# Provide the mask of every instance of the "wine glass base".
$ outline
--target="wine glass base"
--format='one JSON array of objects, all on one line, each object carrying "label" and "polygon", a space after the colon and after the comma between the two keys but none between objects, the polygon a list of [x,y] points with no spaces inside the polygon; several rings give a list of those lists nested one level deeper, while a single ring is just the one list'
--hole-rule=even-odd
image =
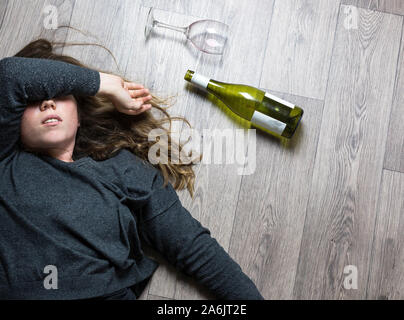
[{"label": "wine glass base", "polygon": [[144,33],[146,39],[148,38],[153,28],[153,24],[155,19],[154,18],[154,12],[153,7],[151,7],[148,12],[145,26]]}]

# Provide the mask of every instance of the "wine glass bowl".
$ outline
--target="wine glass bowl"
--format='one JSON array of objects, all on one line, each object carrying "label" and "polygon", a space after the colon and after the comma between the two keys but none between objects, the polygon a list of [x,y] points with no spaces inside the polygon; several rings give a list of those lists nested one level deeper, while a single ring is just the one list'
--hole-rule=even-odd
[{"label": "wine glass bowl", "polygon": [[156,20],[154,16],[154,9],[152,6],[148,12],[144,32],[146,40],[157,26],[158,27],[169,29],[183,33],[190,42],[199,50],[205,53],[217,55],[222,55],[224,51],[228,38],[230,30],[229,26],[219,21],[207,19],[195,21],[187,27],[180,27],[167,24]]},{"label": "wine glass bowl", "polygon": [[187,38],[194,44],[196,48],[205,53],[221,55],[223,52],[226,45],[228,39],[229,29],[228,25],[215,20],[200,20],[191,24],[188,28]]}]

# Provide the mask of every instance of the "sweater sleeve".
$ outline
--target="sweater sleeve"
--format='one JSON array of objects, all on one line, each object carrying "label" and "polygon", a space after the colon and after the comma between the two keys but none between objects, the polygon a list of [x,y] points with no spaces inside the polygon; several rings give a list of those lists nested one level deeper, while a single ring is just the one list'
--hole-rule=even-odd
[{"label": "sweater sleeve", "polygon": [[[211,237],[210,230],[202,226],[200,222],[193,218],[187,209],[182,206],[178,196],[172,196],[170,201],[165,198],[165,209],[155,214],[156,206],[143,208],[142,218],[139,224],[139,233],[143,241],[158,251],[172,264],[181,271],[195,279],[213,293],[218,299],[233,300],[264,300],[262,296],[251,279],[243,272],[241,268],[225,251],[215,238]],[[164,189],[158,187],[162,184],[163,178],[159,172],[154,186],[158,191],[152,198],[162,194]],[[164,195],[176,193],[173,187],[169,184]]]},{"label": "sweater sleeve", "polygon": [[72,94],[77,96],[84,95],[94,96],[98,91],[100,84],[100,76],[98,71],[86,68],[60,61],[38,58],[12,57],[0,59],[0,160],[6,157],[15,151],[20,135],[20,127],[21,119],[27,105],[31,102],[46,100],[59,96],[63,96]]}]

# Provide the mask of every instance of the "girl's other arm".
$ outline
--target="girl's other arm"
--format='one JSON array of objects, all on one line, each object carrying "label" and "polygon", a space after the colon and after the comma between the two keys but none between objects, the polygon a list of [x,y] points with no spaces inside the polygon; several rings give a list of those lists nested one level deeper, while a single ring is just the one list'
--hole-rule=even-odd
[{"label": "girl's other arm", "polygon": [[[210,236],[210,231],[202,226],[182,205],[170,183],[165,192],[156,186],[162,185],[163,178],[158,172],[155,187],[155,193],[151,196],[153,205],[144,207],[140,216],[139,229],[141,238],[149,245],[165,256],[174,266],[188,275],[193,277],[201,284],[208,288],[219,299],[242,300],[260,300],[264,299],[251,279],[243,272],[241,268],[225,251],[216,240]],[[166,207],[161,213],[158,209],[158,203]],[[160,202],[156,197],[162,200]]]}]

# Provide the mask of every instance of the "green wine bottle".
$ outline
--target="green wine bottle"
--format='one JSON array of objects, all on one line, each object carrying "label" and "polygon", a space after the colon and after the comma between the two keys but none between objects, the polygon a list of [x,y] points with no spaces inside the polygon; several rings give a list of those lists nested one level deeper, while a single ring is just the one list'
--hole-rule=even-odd
[{"label": "green wine bottle", "polygon": [[246,120],[251,122],[258,129],[290,139],[295,132],[302,118],[304,111],[298,107],[269,93],[247,85],[225,83],[210,79],[193,71],[188,70],[184,78],[185,80],[214,95],[220,100],[236,114]]}]

